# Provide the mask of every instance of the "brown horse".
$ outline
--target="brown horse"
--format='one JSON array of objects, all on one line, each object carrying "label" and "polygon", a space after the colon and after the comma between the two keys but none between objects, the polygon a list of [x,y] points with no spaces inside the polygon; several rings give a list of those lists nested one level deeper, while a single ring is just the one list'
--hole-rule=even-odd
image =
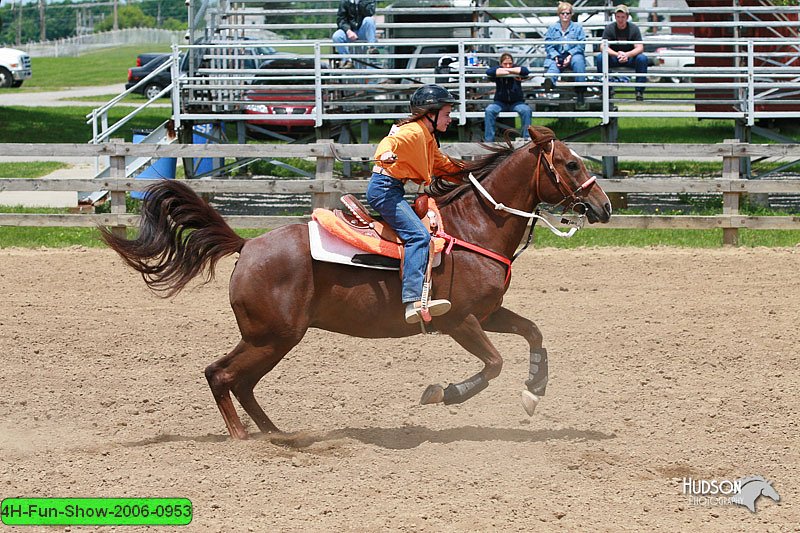
[{"label": "brown horse", "polygon": [[[202,271],[210,281],[218,260],[237,251],[240,255],[229,284],[230,302],[243,338],[232,351],[204,369],[206,377],[231,437],[244,439],[248,436],[231,399],[231,391],[262,432],[279,431],[253,396],[255,386],[303,337],[310,327],[366,338],[407,337],[421,332],[419,326],[405,323],[398,273],[315,261],[310,255],[308,230],[305,224],[288,225],[248,241],[236,235],[217,212],[180,181],[163,181],[151,186],[143,204],[139,237],[134,240],[119,239],[103,229],[103,239],[132,267],[141,273],[148,286],[166,297],[175,294]],[[433,273],[433,298],[447,298],[453,303],[451,312],[433,319],[432,327],[449,336],[484,363],[483,370],[465,381],[447,386],[432,385],[423,393],[422,403],[460,403],[480,392],[501,372],[503,359],[486,335],[486,331],[522,335],[530,345],[531,360],[528,390],[538,397],[544,394],[547,377],[547,357],[537,325],[501,306],[508,284],[509,261],[525,234],[528,218],[503,211],[477,189],[482,187],[494,201],[514,209],[531,211],[542,201],[585,214],[590,222],[608,222],[612,210],[607,196],[588,174],[582,161],[547,128],[531,128],[532,142],[515,150],[509,145],[494,146],[485,157],[466,163],[465,174],[472,172],[481,186],[467,183],[452,190],[435,192],[447,234],[495,253],[493,257],[456,244]]]}]

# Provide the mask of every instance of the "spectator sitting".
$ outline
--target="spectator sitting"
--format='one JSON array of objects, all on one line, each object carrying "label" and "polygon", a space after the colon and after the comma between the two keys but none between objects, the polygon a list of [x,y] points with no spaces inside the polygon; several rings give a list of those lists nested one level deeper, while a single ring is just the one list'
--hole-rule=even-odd
[{"label": "spectator sitting", "polygon": [[[341,0],[337,14],[337,24],[338,28],[332,36],[332,40],[336,43],[345,43],[359,40],[371,43],[377,42],[376,35],[376,26],[374,18],[376,10],[376,0]],[[343,68],[351,68],[353,64],[349,57],[350,51],[348,46],[336,46],[336,50],[344,59]]]},{"label": "spectator sitting", "polygon": [[[638,44],[626,43],[609,44],[608,57],[610,69],[632,66],[637,74],[636,98],[637,102],[643,100],[644,88],[641,84],[646,83],[646,76],[641,75],[647,73],[647,67],[648,61],[646,56],[643,52],[643,44],[639,42]],[[633,23],[628,21],[629,11],[627,5],[621,4],[616,6],[614,16],[615,22],[606,26],[602,35],[602,39],[612,41],[642,41],[642,36],[638,27]],[[604,71],[603,64],[603,51],[596,56],[596,66],[600,72]]]},{"label": "spectator sitting", "polygon": [[[549,27],[545,36],[545,44],[546,58],[544,64],[547,74],[552,75],[545,79],[545,89],[551,92],[557,83],[557,75],[570,68],[575,74],[585,74],[586,66],[584,50],[585,46],[582,42],[569,44],[555,41],[585,41],[586,37],[585,32],[581,25],[572,21],[573,7],[571,3],[565,2],[559,2],[557,9],[559,21]],[[577,105],[583,105],[585,87],[576,87]],[[585,82],[585,76],[577,76],[573,79],[579,83]]]},{"label": "spectator sitting", "polygon": [[528,129],[531,123],[532,110],[525,102],[521,84],[521,80],[528,77],[530,73],[527,67],[514,66],[513,57],[508,53],[503,53],[500,58],[500,66],[487,69],[485,74],[496,83],[496,91],[494,97],[494,102],[488,105],[485,111],[485,141],[494,143],[497,117],[501,111],[514,111],[520,115],[522,123],[522,135],[525,140],[530,139]]}]

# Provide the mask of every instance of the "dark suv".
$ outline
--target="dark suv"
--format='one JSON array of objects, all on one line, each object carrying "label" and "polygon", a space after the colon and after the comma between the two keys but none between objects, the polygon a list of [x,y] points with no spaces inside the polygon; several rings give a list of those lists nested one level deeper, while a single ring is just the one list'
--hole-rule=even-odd
[{"label": "dark suv", "polygon": [[[271,47],[258,46],[252,47],[243,46],[239,44],[230,44],[240,52],[243,58],[238,68],[251,69],[260,68],[263,63],[271,60],[260,56],[284,56]],[[171,58],[171,54],[158,54],[143,66],[128,68],[128,80],[125,86],[126,90],[134,86]],[[167,67],[134,91],[150,99],[156,96],[171,83],[171,69]],[[198,67],[202,67],[203,58],[207,55],[213,56],[215,52],[211,49],[198,50],[197,49],[195,55]],[[180,53],[180,69],[181,73],[188,71],[188,62],[186,54]],[[143,61],[148,54],[142,54]]]},{"label": "dark suv", "polygon": [[[150,74],[160,66],[171,58],[171,54],[164,54],[153,58],[145,64],[141,66],[133,67],[128,69],[128,80],[125,86],[126,90],[128,90]],[[158,95],[161,91],[171,83],[171,72],[169,67],[148,81],[148,83],[137,88],[134,92],[142,94],[149,99],[151,99]],[[185,62],[182,54],[181,61],[182,67]]]}]

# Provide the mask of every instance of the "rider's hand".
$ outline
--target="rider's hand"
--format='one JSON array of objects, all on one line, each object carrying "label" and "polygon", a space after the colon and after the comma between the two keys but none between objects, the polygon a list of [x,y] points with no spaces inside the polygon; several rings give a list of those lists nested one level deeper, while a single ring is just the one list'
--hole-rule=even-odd
[{"label": "rider's hand", "polygon": [[397,161],[397,155],[393,152],[391,151],[387,151],[380,155],[379,159],[381,163],[391,164]]}]

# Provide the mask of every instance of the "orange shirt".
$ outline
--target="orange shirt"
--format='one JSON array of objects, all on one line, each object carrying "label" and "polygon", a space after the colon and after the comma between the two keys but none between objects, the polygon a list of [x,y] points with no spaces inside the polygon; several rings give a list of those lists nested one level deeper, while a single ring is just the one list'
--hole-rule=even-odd
[{"label": "orange shirt", "polygon": [[409,179],[419,184],[429,185],[434,174],[448,180],[460,183],[460,179],[445,175],[460,172],[461,168],[438,149],[434,136],[419,120],[399,126],[393,126],[390,134],[379,143],[374,156],[377,160],[385,152],[390,151],[398,155],[395,163],[385,163],[378,161],[376,165],[383,168],[382,173],[401,180]]}]

